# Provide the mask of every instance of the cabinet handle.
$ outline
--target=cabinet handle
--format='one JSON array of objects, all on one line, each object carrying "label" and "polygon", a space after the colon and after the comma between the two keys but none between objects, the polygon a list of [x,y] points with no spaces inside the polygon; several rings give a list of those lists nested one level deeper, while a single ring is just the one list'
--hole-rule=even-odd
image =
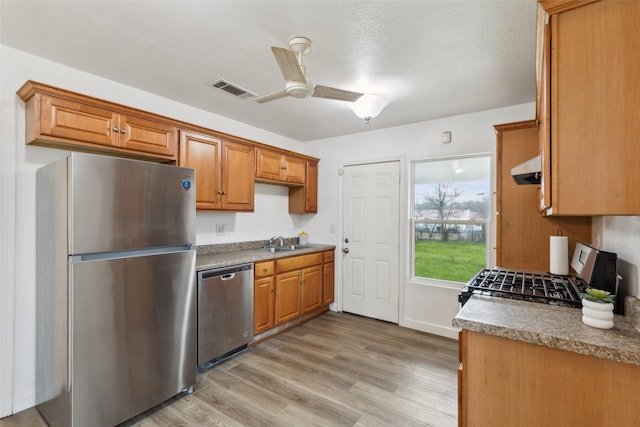
[{"label": "cabinet handle", "polygon": [[126,129],[125,128],[121,128],[120,131],[123,135],[124,134],[126,133]]},{"label": "cabinet handle", "polygon": [[265,273],[269,270],[266,268],[264,268],[263,271]]},{"label": "cabinet handle", "polygon": [[271,293],[274,293],[274,289],[272,287],[270,290]]},{"label": "cabinet handle", "polygon": [[226,195],[227,194],[226,191],[222,191],[221,193],[222,195]]},{"label": "cabinet handle", "polygon": [[121,130],[117,127],[113,127],[113,131],[115,132],[119,132]]}]

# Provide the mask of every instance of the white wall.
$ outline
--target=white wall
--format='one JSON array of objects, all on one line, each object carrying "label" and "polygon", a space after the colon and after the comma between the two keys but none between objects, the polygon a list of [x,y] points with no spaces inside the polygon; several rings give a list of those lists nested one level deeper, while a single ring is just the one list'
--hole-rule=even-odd
[{"label": "white wall", "polygon": [[640,265],[640,216],[610,216],[593,218],[592,235],[592,242],[598,247],[604,250],[617,253],[618,257],[618,272],[622,277],[620,284],[620,290],[623,295],[630,295],[640,297],[639,267]]}]

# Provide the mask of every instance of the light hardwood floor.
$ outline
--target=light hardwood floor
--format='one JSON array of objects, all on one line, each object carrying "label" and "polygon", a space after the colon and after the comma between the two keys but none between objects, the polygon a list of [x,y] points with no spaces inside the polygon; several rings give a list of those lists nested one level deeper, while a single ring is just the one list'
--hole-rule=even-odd
[{"label": "light hardwood floor", "polygon": [[[304,324],[259,344],[199,375],[193,394],[181,394],[120,425],[123,426],[410,426],[457,426],[457,372],[458,360],[457,341],[427,334],[384,322],[344,313],[328,312]],[[0,421],[0,427],[18,426],[46,426],[36,409],[32,408]]]}]

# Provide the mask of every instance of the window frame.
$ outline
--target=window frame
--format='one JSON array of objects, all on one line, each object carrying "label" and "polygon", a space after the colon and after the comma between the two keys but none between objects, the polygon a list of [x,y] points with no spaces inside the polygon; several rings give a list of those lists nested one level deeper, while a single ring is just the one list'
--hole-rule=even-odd
[{"label": "window frame", "polygon": [[[416,223],[434,223],[432,222],[472,225],[481,224],[485,224],[485,267],[490,265],[491,254],[490,250],[492,246],[494,238],[493,233],[494,199],[495,194],[494,185],[494,158],[492,153],[488,152],[476,153],[450,156],[427,158],[416,158],[410,160],[408,183],[409,187],[409,201],[408,235],[410,246],[409,281],[413,283],[437,285],[449,288],[461,288],[467,282],[461,282],[437,278],[420,276],[416,275]],[[489,161],[488,181],[489,205],[487,211],[487,218],[484,220],[416,220],[415,215],[415,170],[416,164],[441,161],[473,159],[474,158],[485,158]]]}]

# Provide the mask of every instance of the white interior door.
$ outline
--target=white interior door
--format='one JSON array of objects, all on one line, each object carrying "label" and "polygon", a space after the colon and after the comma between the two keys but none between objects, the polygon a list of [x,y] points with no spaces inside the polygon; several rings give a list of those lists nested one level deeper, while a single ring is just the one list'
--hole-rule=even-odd
[{"label": "white interior door", "polygon": [[398,323],[399,277],[399,227],[400,161],[344,166],[343,183],[343,239],[342,243],[343,269],[343,311],[392,322]]}]

